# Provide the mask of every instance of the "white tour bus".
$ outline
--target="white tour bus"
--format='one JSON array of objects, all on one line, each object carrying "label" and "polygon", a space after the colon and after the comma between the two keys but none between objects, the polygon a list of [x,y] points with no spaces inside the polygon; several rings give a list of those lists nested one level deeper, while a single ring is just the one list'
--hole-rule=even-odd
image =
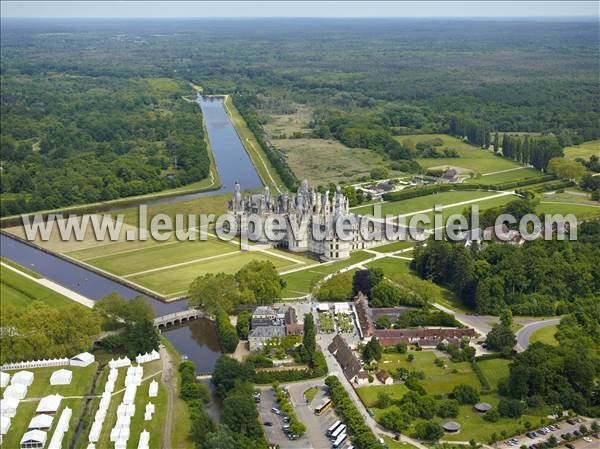
[{"label": "white tour bus", "polygon": [[343,444],[347,437],[347,435],[344,431],[344,433],[340,434],[333,444],[332,448],[336,449],[340,447]]},{"label": "white tour bus", "polygon": [[338,420],[327,429],[327,436],[329,436],[336,430],[338,426],[342,423],[341,420]]},{"label": "white tour bus", "polygon": [[342,424],[331,434],[330,438],[333,442],[334,441],[338,438],[338,436],[345,432],[347,426],[343,424]]}]

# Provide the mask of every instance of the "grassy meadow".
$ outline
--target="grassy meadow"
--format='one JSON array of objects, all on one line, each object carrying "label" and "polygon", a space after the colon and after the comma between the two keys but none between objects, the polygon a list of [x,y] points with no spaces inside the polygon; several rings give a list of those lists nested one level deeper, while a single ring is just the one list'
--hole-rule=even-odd
[{"label": "grassy meadow", "polygon": [[585,142],[579,145],[568,147],[564,149],[565,157],[570,159],[574,159],[581,158],[587,160],[593,155],[600,157],[600,140],[591,141]]}]

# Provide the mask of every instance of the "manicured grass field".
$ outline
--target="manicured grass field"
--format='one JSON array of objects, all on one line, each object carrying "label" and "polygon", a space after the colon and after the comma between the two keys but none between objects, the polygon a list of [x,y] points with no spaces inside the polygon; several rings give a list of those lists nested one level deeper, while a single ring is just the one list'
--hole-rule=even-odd
[{"label": "manicured grass field", "polygon": [[394,252],[412,247],[417,243],[414,241],[400,241],[391,243],[375,247],[373,250],[380,252],[389,253]]},{"label": "manicured grass field", "polygon": [[319,265],[309,266],[305,269],[284,275],[282,277],[286,283],[286,287],[283,290],[282,294],[284,298],[291,297],[296,297],[305,295],[311,292],[313,287],[316,283],[327,275],[335,272],[346,266],[352,265],[373,257],[373,255],[362,251],[358,251],[351,254],[350,258],[346,260],[338,261]]},{"label": "manicured grass field", "polygon": [[484,376],[488,381],[491,387],[494,391],[497,389],[498,383],[501,380],[508,377],[509,373],[508,367],[511,361],[504,359],[491,359],[489,360],[478,361],[477,363],[481,370]]},{"label": "manicured grass field", "polygon": [[69,299],[13,271],[3,266],[0,266],[0,306],[11,305],[18,307],[25,307],[35,300],[40,300],[53,307],[63,307],[74,304],[78,304]]},{"label": "manicured grass field", "polygon": [[[393,201],[380,204],[382,216],[389,214],[397,215],[400,214],[405,214],[409,215],[419,211],[431,209],[436,205],[440,204],[442,205],[451,204],[478,199],[498,194],[494,192],[482,191],[452,191],[450,192],[443,192],[436,194],[417,197],[399,201]],[[351,210],[357,214],[373,214],[374,206],[368,205]]]},{"label": "manicured grass field", "polygon": [[495,155],[491,151],[480,149],[458,139],[454,137],[442,134],[425,134],[423,135],[417,135],[397,136],[396,139],[400,142],[408,138],[416,143],[422,142],[434,138],[440,138],[444,141],[444,145],[435,148],[442,150],[447,148],[456,150],[459,155],[459,158],[421,158],[416,160],[423,168],[438,168],[453,167],[464,173],[470,172],[483,174],[518,167],[519,164]]},{"label": "manicured grass field", "polygon": [[596,140],[585,142],[579,145],[568,147],[564,149],[565,157],[572,159],[581,158],[587,160],[593,155],[600,156],[600,140]]},{"label": "manicured grass field", "polygon": [[531,343],[536,342],[540,342],[549,345],[554,346],[558,346],[559,342],[556,340],[555,335],[557,331],[557,325],[553,325],[551,326],[543,327],[537,330],[531,335],[530,340]]},{"label": "manicured grass field", "polygon": [[467,179],[465,182],[479,183],[489,185],[499,184],[507,182],[520,181],[528,179],[543,177],[545,175],[541,172],[532,168],[520,168],[517,170],[513,170],[501,173],[492,174],[475,178]]},{"label": "manicured grass field", "polygon": [[[416,352],[409,352],[415,356],[412,362],[407,362],[407,354],[401,354],[393,353],[384,355],[378,366],[383,369],[394,371],[401,367],[411,371],[418,370],[423,371],[426,379],[419,381],[430,395],[449,394],[457,384],[465,384],[470,385],[479,390],[481,386],[477,377],[468,362],[464,362],[456,363],[449,360],[446,355],[429,351],[418,351]],[[437,358],[445,359],[446,368],[439,367],[433,362]]]},{"label": "manicured grass field", "polygon": [[356,389],[358,395],[367,408],[376,408],[377,397],[379,393],[384,393],[389,394],[392,400],[399,400],[410,390],[403,384],[395,384],[391,385],[362,386]]},{"label": "manicured grass field", "polygon": [[543,200],[536,208],[536,214],[574,214],[579,221],[589,219],[600,217],[600,206],[564,201],[565,202],[555,201],[549,201]]},{"label": "manicured grass field", "polygon": [[[253,251],[245,251],[236,254],[210,260],[197,262],[153,272],[128,277],[127,279],[150,289],[168,297],[180,295],[186,292],[191,282],[197,277],[203,274],[223,272],[228,273],[235,273],[245,265],[253,260],[266,260],[272,262],[279,271],[296,267],[301,265],[288,260],[266,254],[268,253]],[[235,246],[231,246],[235,251]]]},{"label": "manicured grass field", "polygon": [[157,243],[150,247],[93,259],[86,260],[87,263],[118,275],[126,275],[173,265],[235,252],[241,249],[233,244],[220,241],[215,238],[210,238],[206,241]]}]

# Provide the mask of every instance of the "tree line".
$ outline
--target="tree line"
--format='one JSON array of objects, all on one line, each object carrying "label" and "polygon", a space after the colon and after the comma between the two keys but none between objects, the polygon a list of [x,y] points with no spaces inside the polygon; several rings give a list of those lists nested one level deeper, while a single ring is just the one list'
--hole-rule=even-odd
[{"label": "tree line", "polygon": [[444,240],[428,240],[426,245],[417,245],[412,265],[420,277],[448,286],[467,307],[483,314],[497,314],[507,306],[516,315],[548,315],[561,314],[574,310],[582,304],[593,303],[600,291],[600,280],[596,273],[596,261],[600,256],[599,249],[596,243],[600,237],[600,221],[581,223],[578,232],[578,241],[536,240],[520,246],[487,242],[482,248],[467,248],[460,242],[454,243]]}]

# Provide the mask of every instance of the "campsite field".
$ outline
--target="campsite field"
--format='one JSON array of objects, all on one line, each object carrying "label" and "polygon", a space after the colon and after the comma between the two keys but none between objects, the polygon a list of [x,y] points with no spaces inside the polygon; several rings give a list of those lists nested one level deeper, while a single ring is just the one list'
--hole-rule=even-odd
[{"label": "campsite field", "polygon": [[[2,448],[18,448],[21,439],[26,431],[31,420],[36,415],[35,410],[41,398],[51,394],[60,394],[64,396],[58,411],[55,415],[52,426],[48,432],[48,442],[52,436],[60,415],[66,406],[72,408],[72,415],[70,427],[63,439],[63,446],[68,447],[74,435],[76,423],[83,410],[85,402],[80,398],[73,397],[89,394],[97,368],[97,362],[85,368],[65,367],[73,372],[72,385],[62,386],[51,386],[48,381],[52,373],[61,367],[28,369],[34,374],[33,384],[29,387],[26,397],[19,405],[15,416],[11,421],[11,425],[3,440]],[[17,371],[7,371],[12,375]]]},{"label": "campsite field", "polygon": [[600,157],[600,140],[596,140],[585,142],[579,145],[568,147],[564,149],[565,157],[572,159],[580,158],[588,160],[593,155]]}]

